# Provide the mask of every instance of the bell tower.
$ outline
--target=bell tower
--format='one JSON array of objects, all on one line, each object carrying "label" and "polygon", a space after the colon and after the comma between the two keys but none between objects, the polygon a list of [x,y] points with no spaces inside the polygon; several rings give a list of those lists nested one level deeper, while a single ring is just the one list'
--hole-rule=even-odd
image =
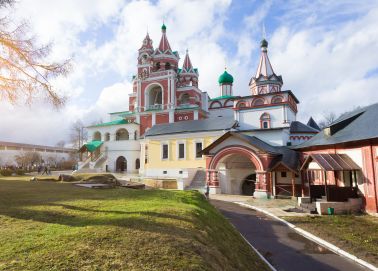
[{"label": "bell tower", "polygon": [[278,92],[280,93],[283,82],[281,76],[277,76],[274,72],[267,53],[268,43],[264,38],[261,42],[261,52],[259,64],[255,75],[251,79],[249,84],[250,90],[252,95],[257,95]]}]

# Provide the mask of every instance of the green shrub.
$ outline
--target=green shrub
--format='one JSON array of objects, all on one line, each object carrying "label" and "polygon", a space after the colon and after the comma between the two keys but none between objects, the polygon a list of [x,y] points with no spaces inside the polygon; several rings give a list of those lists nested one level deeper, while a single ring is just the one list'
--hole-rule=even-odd
[{"label": "green shrub", "polygon": [[1,169],[0,171],[0,175],[5,176],[11,176],[13,172],[11,169]]},{"label": "green shrub", "polygon": [[21,169],[17,169],[14,171],[17,175],[21,176],[25,175],[25,170]]}]

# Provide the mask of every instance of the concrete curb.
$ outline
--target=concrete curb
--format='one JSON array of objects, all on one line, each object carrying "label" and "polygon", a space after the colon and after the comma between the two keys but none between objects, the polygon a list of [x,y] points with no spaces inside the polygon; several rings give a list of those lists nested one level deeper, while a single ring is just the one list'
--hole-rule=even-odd
[{"label": "concrete curb", "polygon": [[289,227],[291,228],[301,235],[308,239],[313,241],[318,244],[328,249],[341,256],[349,259],[369,269],[374,271],[378,271],[378,268],[371,264],[351,254],[332,244],[308,232],[281,218],[280,218],[273,214],[267,211],[262,209],[245,203],[239,202],[233,202],[241,206],[256,210],[265,214],[285,224]]}]

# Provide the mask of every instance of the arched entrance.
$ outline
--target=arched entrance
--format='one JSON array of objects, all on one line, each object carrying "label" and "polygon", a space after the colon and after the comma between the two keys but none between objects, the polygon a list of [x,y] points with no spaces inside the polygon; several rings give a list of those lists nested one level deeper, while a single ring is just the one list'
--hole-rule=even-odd
[{"label": "arched entrance", "polygon": [[253,196],[254,192],[255,192],[256,178],[256,174],[254,173],[249,175],[243,180],[242,184],[241,191],[243,195],[248,195]]},{"label": "arched entrance", "polygon": [[210,184],[210,187],[220,186],[214,193],[238,194],[253,195],[255,191],[255,188],[257,172],[263,172],[263,167],[262,162],[254,151],[244,146],[233,145],[224,148],[218,151],[212,158],[207,169],[213,173],[208,175],[208,180]]},{"label": "arched entrance", "polygon": [[116,161],[116,171],[119,172],[123,172],[127,171],[127,161],[125,157],[121,156],[119,156]]}]

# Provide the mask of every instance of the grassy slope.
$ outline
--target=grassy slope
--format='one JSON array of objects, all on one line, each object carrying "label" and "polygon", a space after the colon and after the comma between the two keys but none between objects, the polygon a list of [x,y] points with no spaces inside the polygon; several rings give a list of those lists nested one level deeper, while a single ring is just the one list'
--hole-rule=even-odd
[{"label": "grassy slope", "polygon": [[209,204],[196,192],[152,190],[134,190],[122,188],[105,190],[95,190],[76,187],[68,183],[30,182],[0,179],[0,270],[268,270],[266,267],[228,222]]},{"label": "grassy slope", "polygon": [[326,240],[355,255],[364,259],[373,264],[378,265],[378,218],[367,215],[354,216],[356,215],[338,215],[336,216],[297,217],[285,217],[284,219]]}]

